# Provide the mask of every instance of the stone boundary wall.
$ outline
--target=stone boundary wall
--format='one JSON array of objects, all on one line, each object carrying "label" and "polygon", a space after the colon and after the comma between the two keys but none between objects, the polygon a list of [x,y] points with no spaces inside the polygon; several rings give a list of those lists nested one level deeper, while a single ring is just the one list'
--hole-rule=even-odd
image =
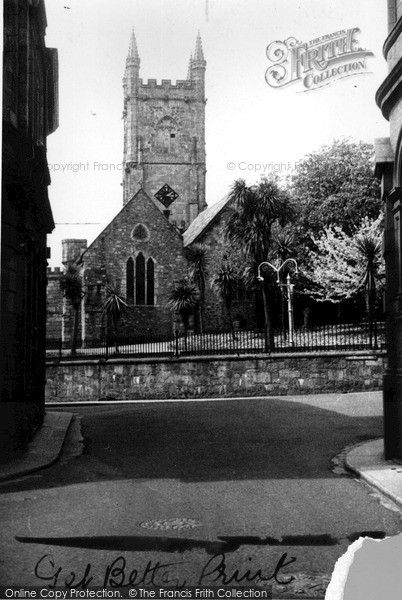
[{"label": "stone boundary wall", "polygon": [[382,389],[382,381],[386,357],[382,351],[368,353],[362,351],[351,353],[342,352],[284,354],[236,357],[204,357],[161,359],[111,359],[106,362],[100,360],[48,361],[47,368],[46,401],[51,402],[185,398],[258,396],[268,395],[313,394],[331,392],[373,391]]}]

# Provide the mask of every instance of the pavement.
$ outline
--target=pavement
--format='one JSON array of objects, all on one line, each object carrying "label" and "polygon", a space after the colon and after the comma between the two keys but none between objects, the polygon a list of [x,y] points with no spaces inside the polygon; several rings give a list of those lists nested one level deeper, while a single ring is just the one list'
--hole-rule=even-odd
[{"label": "pavement", "polygon": [[[74,414],[66,412],[47,411],[43,425],[36,433],[27,450],[21,457],[0,466],[0,482],[16,479],[52,465],[59,459]],[[383,449],[384,440],[380,438],[359,444],[345,454],[345,467],[385,495],[402,508],[402,465],[390,460],[385,460]]]},{"label": "pavement", "polygon": [[0,465],[0,482],[12,480],[24,476],[28,475],[53,464],[59,459],[67,433],[73,417],[73,413],[59,412],[52,412],[45,413],[44,421],[29,444],[25,453],[16,459]]},{"label": "pavement", "polygon": [[356,446],[347,453],[345,459],[345,467],[351,471],[388,497],[402,508],[402,465],[391,460],[384,460],[384,439],[380,438],[375,440],[369,441]]}]

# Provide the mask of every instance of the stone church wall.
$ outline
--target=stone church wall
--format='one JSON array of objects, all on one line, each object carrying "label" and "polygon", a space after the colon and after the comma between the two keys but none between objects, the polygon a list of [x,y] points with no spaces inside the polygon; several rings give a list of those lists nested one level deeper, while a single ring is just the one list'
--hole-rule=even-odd
[{"label": "stone church wall", "polygon": [[[146,261],[150,258],[155,262],[155,305],[143,305],[131,304],[118,326],[119,337],[133,339],[134,336],[147,336],[173,333],[173,323],[174,317],[168,305],[169,296],[173,283],[183,277],[186,272],[186,262],[184,258],[181,237],[147,195],[140,191],[136,196],[117,216],[94,242],[83,255],[83,274],[86,293],[85,340],[98,339],[105,334],[106,323],[101,313],[102,302],[106,296],[106,284],[116,287],[125,298],[130,296],[127,286],[127,262],[130,257],[135,261],[138,254],[142,253]],[[137,224],[142,224],[148,233],[146,239],[132,239],[132,232]],[[109,337],[114,335],[109,322]]]},{"label": "stone church wall", "polygon": [[[196,242],[205,245],[208,251],[208,276],[206,284],[204,314],[205,331],[230,331],[230,321],[225,304],[219,297],[211,285],[212,276],[221,268],[224,256],[226,255],[234,268],[242,271],[244,265],[239,264],[237,256],[228,254],[227,245],[224,240],[224,227],[233,209],[226,208],[214,222]],[[253,329],[255,326],[255,303],[253,293],[246,293],[246,290],[240,289],[237,296],[232,303],[231,309],[231,313],[235,326],[245,329]]]}]

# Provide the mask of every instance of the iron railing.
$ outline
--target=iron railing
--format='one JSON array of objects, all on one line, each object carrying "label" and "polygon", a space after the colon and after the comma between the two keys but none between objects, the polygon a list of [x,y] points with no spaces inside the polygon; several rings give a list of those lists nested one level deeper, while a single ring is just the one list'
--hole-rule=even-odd
[{"label": "iron railing", "polygon": [[289,342],[288,332],[281,330],[275,330],[269,340],[266,330],[238,330],[234,332],[221,332],[197,334],[191,332],[186,334],[177,332],[173,335],[160,335],[138,336],[130,338],[120,338],[116,341],[112,339],[102,339],[80,342],[77,346],[75,355],[71,356],[71,342],[66,344],[59,340],[47,340],[47,358],[74,358],[97,357],[105,359],[128,356],[135,357],[171,357],[188,356],[235,355],[288,352],[351,351],[385,349],[384,322],[370,324],[364,323],[329,324],[306,328],[296,328],[293,337],[293,344]]}]

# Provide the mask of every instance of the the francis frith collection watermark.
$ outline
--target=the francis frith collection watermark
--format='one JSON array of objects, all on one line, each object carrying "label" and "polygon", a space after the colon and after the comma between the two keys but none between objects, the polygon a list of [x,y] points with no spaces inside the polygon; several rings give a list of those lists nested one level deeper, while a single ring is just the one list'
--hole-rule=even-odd
[{"label": "the francis frith collection watermark", "polygon": [[266,55],[271,64],[266,71],[265,78],[268,85],[273,88],[283,88],[292,84],[301,83],[304,92],[315,90],[323,87],[341,78],[356,75],[368,73],[366,58],[374,55],[371,51],[361,48],[356,37],[360,30],[356,27],[350,29],[337,31],[314,39],[306,43],[300,42],[294,37],[290,37],[283,41],[273,41],[266,47]]}]

